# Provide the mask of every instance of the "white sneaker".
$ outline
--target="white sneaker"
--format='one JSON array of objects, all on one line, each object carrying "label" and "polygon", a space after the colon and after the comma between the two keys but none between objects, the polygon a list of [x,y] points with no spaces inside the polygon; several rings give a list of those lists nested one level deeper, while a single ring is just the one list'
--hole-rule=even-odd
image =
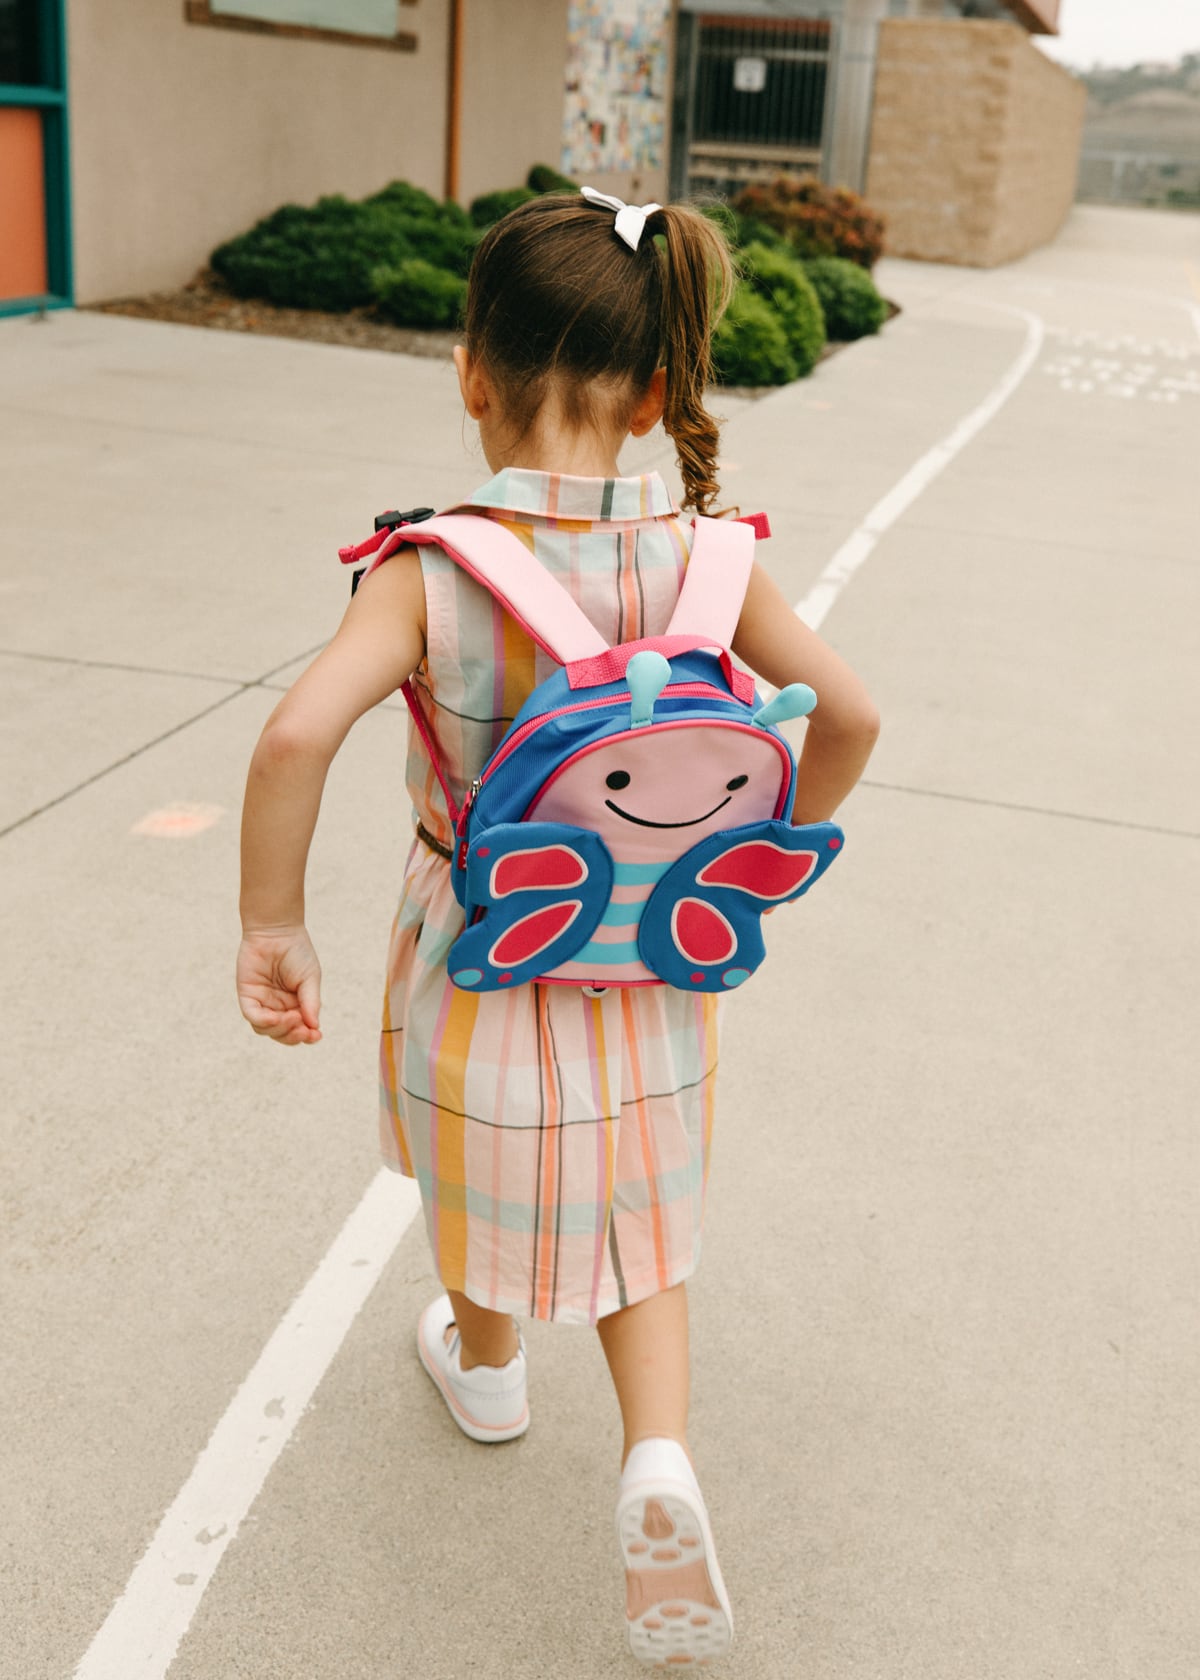
[{"label": "white sneaker", "polygon": [[638,1442],[631,1451],[622,1475],[616,1518],[626,1577],[626,1616],[631,1652],[642,1663],[666,1667],[701,1666],[723,1655],[732,1644],[733,1616],[717,1560],[706,1508],[687,1454],[678,1441],[655,1437]]},{"label": "white sneaker", "polygon": [[456,1423],[467,1436],[479,1442],[501,1442],[524,1435],[529,1426],[525,1346],[518,1333],[518,1353],[503,1367],[477,1365],[464,1372],[460,1357],[461,1340],[457,1328],[447,1344],[445,1330],[455,1322],[449,1297],[443,1294],[430,1304],[420,1316],[417,1333],[418,1353],[422,1366],[439,1389]]}]

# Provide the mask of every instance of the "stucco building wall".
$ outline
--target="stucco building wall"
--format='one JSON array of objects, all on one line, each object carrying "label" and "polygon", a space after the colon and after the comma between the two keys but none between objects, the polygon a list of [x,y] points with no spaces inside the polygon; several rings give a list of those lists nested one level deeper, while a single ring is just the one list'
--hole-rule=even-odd
[{"label": "stucco building wall", "polygon": [[449,0],[420,0],[409,25],[420,40],[415,53],[201,26],[185,22],[181,0],[71,0],[68,13],[72,183],[77,300],[83,302],[183,283],[202,264],[215,245],[286,201],[309,201],[328,191],[360,197],[399,176],[440,195],[444,162]]},{"label": "stucco building wall", "polygon": [[1085,101],[1083,84],[1034,48],[1018,25],[974,20],[890,19],[881,24],[866,189],[867,199],[887,216],[890,254],[989,267],[1014,259],[1055,236],[1074,197]]},{"label": "stucco building wall", "polygon": [[469,0],[464,15],[459,197],[465,205],[482,192],[522,185],[531,166],[538,162],[558,169],[562,144],[564,66],[567,47],[567,0]]},{"label": "stucco building wall", "polygon": [[[327,192],[359,198],[397,177],[441,196],[446,192],[451,71],[451,0],[418,0],[399,14],[404,28],[418,39],[415,51],[187,22],[183,0],[67,0],[76,299],[82,303],[181,285],[199,269],[215,246],[287,201],[307,203]],[[464,0],[462,19],[457,196],[464,204],[485,191],[519,185],[536,161],[558,167],[562,156],[570,0]],[[586,172],[593,184],[635,199],[666,198],[665,153],[656,167]],[[642,0],[660,6],[668,39],[669,0]]]}]

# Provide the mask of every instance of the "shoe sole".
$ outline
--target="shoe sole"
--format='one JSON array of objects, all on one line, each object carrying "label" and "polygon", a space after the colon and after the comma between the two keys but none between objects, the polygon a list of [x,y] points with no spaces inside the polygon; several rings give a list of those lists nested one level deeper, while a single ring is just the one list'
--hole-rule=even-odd
[{"label": "shoe sole", "polygon": [[513,1423],[496,1426],[487,1425],[467,1411],[448,1386],[427,1347],[423,1325],[418,1323],[417,1348],[419,1361],[442,1397],[458,1427],[470,1438],[481,1443],[498,1443],[518,1438],[529,1429],[530,1415],[527,1401],[520,1417]]},{"label": "shoe sole", "polygon": [[668,1668],[705,1666],[728,1652],[733,1636],[732,1612],[716,1559],[713,1538],[703,1505],[685,1484],[664,1480],[640,1483],[620,1498],[615,1519],[626,1573],[626,1616],[631,1654],[645,1665]]}]

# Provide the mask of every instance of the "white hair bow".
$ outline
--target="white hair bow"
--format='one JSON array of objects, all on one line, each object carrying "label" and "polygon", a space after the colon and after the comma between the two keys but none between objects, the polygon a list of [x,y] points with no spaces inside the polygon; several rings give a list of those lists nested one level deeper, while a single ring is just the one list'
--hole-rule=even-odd
[{"label": "white hair bow", "polygon": [[592,204],[607,208],[616,212],[615,231],[631,250],[636,252],[648,217],[663,207],[656,202],[640,206],[627,204],[618,197],[602,193],[588,186],[582,186],[581,193]]}]

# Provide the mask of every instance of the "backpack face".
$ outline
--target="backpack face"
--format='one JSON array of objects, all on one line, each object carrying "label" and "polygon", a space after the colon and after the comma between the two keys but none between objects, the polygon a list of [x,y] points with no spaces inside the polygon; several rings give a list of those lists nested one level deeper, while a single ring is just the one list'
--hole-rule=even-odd
[{"label": "backpack face", "polygon": [[597,831],[618,861],[674,861],[684,850],[713,833],[762,818],[777,818],[792,773],[789,756],[782,739],[740,722],[681,718],[675,721],[628,730],[578,751],[554,772],[529,808],[529,820],[571,823]]}]

